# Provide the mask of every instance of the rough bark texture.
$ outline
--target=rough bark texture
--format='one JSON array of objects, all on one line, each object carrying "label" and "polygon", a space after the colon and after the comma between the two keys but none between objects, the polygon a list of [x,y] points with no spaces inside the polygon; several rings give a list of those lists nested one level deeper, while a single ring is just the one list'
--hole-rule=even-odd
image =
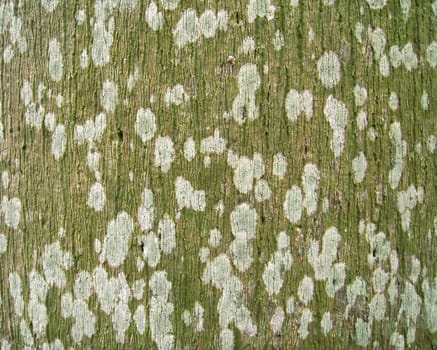
[{"label": "rough bark texture", "polygon": [[2,173],[0,229],[0,349],[42,348],[47,349],[82,348],[237,349],[268,348],[289,349],[414,348],[429,349],[437,347],[437,191],[436,187],[437,83],[437,1],[383,0],[289,0],[200,1],[160,0],[33,1],[19,0],[0,3],[1,90],[0,169]]}]

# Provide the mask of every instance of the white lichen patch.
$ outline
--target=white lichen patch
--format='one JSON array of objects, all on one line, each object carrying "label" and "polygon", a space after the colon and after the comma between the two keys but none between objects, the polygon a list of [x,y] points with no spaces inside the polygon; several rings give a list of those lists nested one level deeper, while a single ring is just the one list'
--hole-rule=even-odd
[{"label": "white lichen patch", "polygon": [[251,245],[249,241],[245,239],[237,238],[231,242],[229,249],[230,250],[230,254],[232,258],[234,266],[241,272],[246,272],[251,265],[253,261],[253,250]]},{"label": "white lichen patch", "polygon": [[404,232],[409,232],[410,228],[411,218],[411,212],[416,206],[421,196],[423,189],[419,188],[417,191],[415,185],[411,185],[404,191],[399,191],[397,194],[397,207],[398,211],[401,216],[401,227]]},{"label": "white lichen patch", "polygon": [[53,112],[49,112],[45,114],[44,121],[44,126],[49,132],[53,132],[55,130],[56,124],[56,118],[54,113]]},{"label": "white lichen patch", "polygon": [[46,245],[42,258],[42,263],[44,274],[46,281],[49,285],[54,285],[58,288],[61,289],[65,286],[67,281],[64,270],[69,269],[72,262],[70,253],[62,250],[59,242],[57,241],[51,244]]},{"label": "white lichen patch", "polygon": [[176,246],[176,231],[174,222],[166,212],[159,222],[158,227],[158,234],[160,238],[160,243],[161,251],[165,254],[170,254]]},{"label": "white lichen patch", "polygon": [[392,348],[396,350],[404,350],[405,345],[404,336],[396,331],[392,333],[392,334],[390,337],[390,341],[389,343]]},{"label": "white lichen patch", "polygon": [[74,322],[71,331],[71,335],[75,343],[81,343],[84,336],[91,338],[95,332],[95,328],[96,318],[94,314],[90,311],[87,304],[82,300],[75,300],[73,305],[72,316],[74,318]]},{"label": "white lichen patch", "polygon": [[191,8],[187,8],[183,13],[173,30],[173,37],[175,42],[177,46],[181,48],[185,46],[190,43],[197,41],[201,34],[199,20],[196,11]]},{"label": "white lichen patch", "polygon": [[59,0],[41,0],[41,4],[48,13],[50,13],[54,11],[58,5],[59,4]]},{"label": "white lichen patch", "polygon": [[284,214],[287,219],[293,224],[297,224],[300,220],[301,216],[304,206],[301,189],[298,185],[293,185],[286,193],[285,200],[283,206]]},{"label": "white lichen patch", "polygon": [[174,145],[172,139],[168,136],[158,136],[155,141],[154,164],[156,167],[160,167],[163,173],[167,173],[170,169],[171,165],[175,158],[175,152]]},{"label": "white lichen patch", "polygon": [[27,107],[25,111],[25,119],[26,123],[37,130],[41,129],[44,117],[44,113],[45,111],[43,106],[42,105],[38,105],[33,102],[31,102]]},{"label": "white lichen patch", "polygon": [[253,37],[249,36],[245,38],[238,49],[238,52],[241,54],[252,54],[255,50],[256,45],[254,40]]},{"label": "white lichen patch", "polygon": [[305,275],[304,277],[299,284],[298,291],[298,296],[302,303],[306,306],[310,303],[313,297],[314,289],[314,283],[312,278]]},{"label": "white lichen patch", "polygon": [[308,216],[314,215],[317,209],[318,195],[318,191],[320,179],[320,173],[316,165],[311,163],[307,163],[304,167],[304,172],[302,176],[302,186],[304,194],[303,205],[306,209]]},{"label": "white lichen patch", "polygon": [[186,160],[191,161],[193,160],[196,155],[196,146],[193,138],[192,137],[188,137],[185,142],[183,148],[184,156]]},{"label": "white lichen patch", "polygon": [[369,324],[361,319],[362,318],[358,318],[355,323],[355,336],[357,345],[361,346],[362,347],[367,347],[369,343],[371,336],[371,328]]},{"label": "white lichen patch", "polygon": [[368,95],[367,89],[357,84],[354,88],[353,90],[355,103],[356,106],[363,106],[365,103],[367,99]]},{"label": "white lichen patch", "polygon": [[233,101],[232,110],[232,115],[235,121],[241,126],[246,120],[253,120],[257,118],[259,114],[259,109],[256,103],[256,92],[261,83],[261,78],[257,70],[257,66],[255,64],[247,63],[240,67],[237,79],[239,89],[239,93]]},{"label": "white lichen patch", "polygon": [[116,306],[112,315],[112,319],[113,327],[116,332],[116,342],[119,344],[124,344],[125,340],[125,333],[129,327],[131,320],[131,313],[129,309],[128,305],[120,301]]},{"label": "white lichen patch", "polygon": [[155,2],[151,1],[145,12],[145,17],[146,21],[151,29],[155,31],[160,30],[163,26],[164,21],[163,14],[162,12],[158,12],[158,8]]},{"label": "white lichen patch", "polygon": [[32,349],[34,346],[34,339],[32,335],[32,333],[27,323],[24,319],[21,319],[20,324],[20,334],[22,338],[24,343],[27,347],[25,348]]},{"label": "white lichen patch", "polygon": [[430,332],[433,333],[437,331],[437,275],[433,281],[429,282],[428,278],[425,278],[422,283],[422,288],[424,299],[423,298],[424,306],[424,314],[426,325]]},{"label": "white lichen patch", "polygon": [[175,182],[175,189],[176,199],[178,207],[178,212],[185,208],[192,209],[196,211],[204,211],[206,207],[206,198],[205,191],[201,190],[195,190],[189,181],[178,175]]},{"label": "white lichen patch", "polygon": [[278,153],[274,155],[273,160],[273,167],[272,171],[273,175],[278,177],[280,180],[284,179],[286,171],[287,171],[287,165],[288,165],[286,157],[281,153]]},{"label": "white lichen patch", "polygon": [[93,281],[92,277],[90,273],[85,271],[80,271],[77,275],[75,279],[74,286],[74,294],[76,298],[77,299],[81,299],[86,301],[90,297],[93,290]]},{"label": "white lichen patch", "polygon": [[152,229],[154,220],[155,210],[153,202],[153,193],[149,188],[144,188],[141,198],[141,204],[138,208],[138,222],[142,231],[147,231]]},{"label": "white lichen patch", "polygon": [[213,10],[207,9],[209,10],[206,10],[200,15],[199,20],[199,25],[201,34],[206,38],[211,38],[215,36],[217,28],[218,22],[217,24],[217,19],[215,14]]},{"label": "white lichen patch", "polygon": [[367,161],[365,156],[363,152],[360,152],[352,161],[352,168],[354,176],[354,182],[358,184],[362,182],[365,176],[365,173],[367,169]]},{"label": "white lichen patch", "polygon": [[255,22],[255,21],[257,17],[264,18],[265,18],[270,21],[274,18],[275,12],[275,5],[271,4],[270,0],[250,0],[248,5],[247,6],[247,14],[248,22],[251,23]]},{"label": "white lichen patch", "polygon": [[231,231],[235,238],[248,239],[254,239],[256,234],[257,214],[255,209],[251,207],[248,203],[243,203],[235,207],[235,208],[230,215],[231,227]]},{"label": "white lichen patch", "polygon": [[379,10],[385,7],[387,2],[387,0],[367,0],[367,2],[369,6],[372,10]]},{"label": "white lichen patch", "polygon": [[373,50],[375,59],[378,61],[380,60],[382,56],[387,42],[384,31],[380,28],[376,28],[376,29],[372,31],[370,27],[368,36]]},{"label": "white lichen patch", "polygon": [[[92,43],[91,54],[94,64],[99,67],[106,65],[110,60],[110,50],[113,42],[114,20],[112,16],[106,25],[104,21],[106,16],[99,16],[94,24],[92,33],[93,37]],[[103,10],[102,12],[108,12]]]},{"label": "white lichen patch", "polygon": [[167,279],[167,273],[164,271],[155,271],[149,281],[149,285],[152,295],[150,301],[149,318],[149,322],[151,337],[159,349],[170,349],[174,347],[174,338],[171,317],[175,306],[167,301],[168,296],[171,289],[171,284]]},{"label": "white lichen patch", "polygon": [[234,348],[234,335],[233,331],[227,328],[220,330],[220,349],[223,350],[233,350]]},{"label": "white lichen patch", "polygon": [[411,259],[410,273],[409,277],[411,281],[412,281],[415,285],[419,277],[421,270],[421,265],[419,260],[414,256]]},{"label": "white lichen patch", "polygon": [[406,44],[402,50],[403,60],[404,67],[409,71],[410,71],[417,68],[418,66],[418,58],[416,54],[413,49],[412,43],[410,42]]},{"label": "white lichen patch", "polygon": [[111,220],[108,224],[107,230],[107,234],[104,239],[103,244],[102,254],[106,259],[108,265],[115,268],[122,265],[127,255],[129,246],[128,246],[130,237],[133,229],[133,219],[125,212],[120,212],[115,219]]},{"label": "white lichen patch", "polygon": [[22,208],[21,202],[19,198],[14,197],[9,200],[7,196],[3,196],[1,203],[1,211],[3,215],[6,226],[13,229],[17,229],[20,221]]},{"label": "white lichen patch", "polygon": [[207,261],[207,263],[202,275],[202,282],[205,284],[212,283],[217,289],[222,289],[227,281],[231,275],[232,268],[228,256],[224,254],[220,254],[215,258],[211,261]]},{"label": "white lichen patch", "polygon": [[167,10],[172,10],[176,9],[180,2],[180,0],[161,0],[161,3],[164,9]]},{"label": "white lichen patch", "polygon": [[387,307],[386,306],[386,300],[384,294],[380,293],[376,293],[378,294],[375,294],[370,303],[369,308],[369,322],[372,322],[372,320],[378,321],[382,321],[384,319]]},{"label": "white lichen patch", "polygon": [[437,137],[434,135],[430,135],[427,140],[427,148],[430,153],[433,154],[436,148],[437,142]]},{"label": "white lichen patch", "polygon": [[140,335],[143,335],[146,329],[146,311],[144,305],[140,304],[133,315],[132,318],[135,323],[137,330]]},{"label": "white lichen patch", "polygon": [[330,332],[333,326],[333,321],[332,321],[330,312],[325,312],[323,315],[321,322],[321,327],[324,335],[327,336],[329,332]]},{"label": "white lichen patch", "polygon": [[67,138],[65,128],[66,127],[62,124],[58,124],[55,129],[52,135],[51,151],[53,155],[55,160],[57,161],[62,157],[64,153],[66,148]]},{"label": "white lichen patch", "polygon": [[91,208],[98,212],[103,210],[106,201],[106,197],[104,188],[101,183],[97,182],[95,182],[91,187],[89,191],[88,196],[87,205]]},{"label": "white lichen patch", "polygon": [[389,274],[384,271],[381,267],[378,267],[374,270],[372,278],[373,288],[375,293],[384,293],[386,284],[387,284],[389,276]]},{"label": "white lichen patch", "polygon": [[397,92],[391,92],[389,98],[388,103],[389,107],[392,111],[396,111],[399,107],[399,102],[398,95],[395,93]]},{"label": "white lichen patch", "polygon": [[118,93],[118,86],[115,82],[107,80],[103,82],[103,87],[101,95],[101,104],[102,106],[105,110],[106,111],[110,113],[114,113],[119,100]]},{"label": "white lichen patch", "polygon": [[275,311],[270,321],[270,326],[274,334],[279,334],[282,328],[284,320],[285,320],[285,313],[282,307],[278,306],[279,307],[276,307]]},{"label": "white lichen patch", "polygon": [[15,314],[20,317],[23,315],[24,307],[24,301],[22,293],[22,285],[20,276],[15,272],[11,272],[8,277],[9,285],[9,289],[13,302]]},{"label": "white lichen patch", "polygon": [[7,250],[7,246],[8,244],[7,237],[2,233],[0,233],[0,254],[4,254]]},{"label": "white lichen patch", "polygon": [[399,311],[398,318],[399,320],[403,314],[405,316],[406,322],[408,328],[407,339],[407,344],[412,344],[415,339],[415,332],[417,319],[420,314],[422,304],[422,300],[416,291],[415,287],[409,282],[405,282],[404,292],[401,295],[401,305]]},{"label": "white lichen patch", "polygon": [[220,132],[219,129],[215,129],[213,135],[205,138],[201,140],[200,147],[200,152],[203,154],[208,154],[206,155],[215,154],[219,154],[219,155],[226,151],[226,146],[227,140],[220,136]]},{"label": "white lichen patch", "polygon": [[187,93],[184,88],[182,84],[176,84],[173,88],[168,87],[167,89],[164,98],[164,102],[167,107],[171,106],[169,105],[174,105],[178,106],[189,101],[190,97]]},{"label": "white lichen patch", "polygon": [[341,68],[339,59],[336,53],[332,51],[328,50],[320,57],[317,63],[317,67],[319,79],[321,80],[322,84],[325,88],[331,88],[335,86],[339,83],[341,76]]},{"label": "white lichen patch", "polygon": [[61,49],[60,45],[57,39],[51,39],[49,43],[48,52],[49,59],[48,62],[48,69],[50,77],[53,81],[58,82],[62,79],[63,69],[63,63]]},{"label": "white lichen patch", "polygon": [[143,256],[144,258],[147,262],[149,267],[156,267],[160,260],[161,255],[160,244],[159,240],[155,233],[151,232],[146,235],[142,237],[143,251]]},{"label": "white lichen patch", "polygon": [[300,338],[302,339],[306,339],[307,338],[309,334],[309,330],[308,328],[313,319],[312,311],[307,308],[303,308],[299,323],[298,333]]},{"label": "white lichen patch", "polygon": [[437,43],[435,40],[428,45],[426,52],[426,59],[429,65],[433,68],[437,67]]},{"label": "white lichen patch", "polygon": [[142,279],[141,279],[134,281],[134,283],[132,285],[132,292],[133,296],[135,299],[140,300],[143,298],[143,294],[145,285],[145,281]]},{"label": "white lichen patch", "polygon": [[308,261],[312,266],[315,272],[315,279],[317,280],[326,281],[325,288],[328,296],[332,298],[339,289],[343,287],[345,279],[345,263],[334,263],[337,259],[337,252],[341,237],[336,227],[332,226],[325,231],[322,242],[322,249],[319,254],[319,242],[314,240],[311,243],[308,254]]},{"label": "white lichen patch", "polygon": [[267,181],[263,179],[257,181],[255,185],[254,190],[255,198],[257,202],[262,202],[270,199],[271,195],[272,195],[272,191],[269,186]]},{"label": "white lichen patch", "polygon": [[291,121],[296,121],[298,117],[301,113],[305,114],[307,120],[311,119],[313,114],[313,97],[312,93],[308,90],[306,90],[300,93],[296,89],[291,89],[286,97],[285,104],[288,119]]},{"label": "white lichen patch", "polygon": [[195,328],[196,332],[199,332],[203,331],[204,325],[204,313],[205,313],[204,309],[201,304],[197,301],[195,301],[194,308],[192,314],[192,318],[195,325]]},{"label": "white lichen patch", "polygon": [[152,139],[155,133],[157,128],[155,115],[149,108],[145,109],[143,108],[139,108],[136,115],[136,120],[134,125],[135,133],[141,138],[142,142],[146,142]]},{"label": "white lichen patch", "polygon": [[427,91],[425,90],[424,90],[421,97],[421,106],[424,111],[427,111],[429,108],[429,95]]},{"label": "white lichen patch", "polygon": [[85,49],[83,49],[80,55],[79,60],[80,67],[83,69],[87,68],[89,64],[89,60],[87,50]]},{"label": "white lichen patch", "polygon": [[209,233],[209,244],[211,247],[216,248],[219,246],[222,236],[221,232],[216,228],[213,228]]},{"label": "white lichen patch", "polygon": [[280,232],[277,237],[278,249],[272,256],[265,268],[262,276],[264,284],[269,295],[274,295],[278,294],[282,287],[283,283],[282,275],[285,271],[289,271],[293,262],[293,259],[291,255],[290,247],[288,238],[285,232]]},{"label": "white lichen patch", "polygon": [[384,55],[381,56],[379,63],[379,70],[382,76],[385,77],[389,77],[390,73],[390,62],[388,56],[384,54]]},{"label": "white lichen patch", "polygon": [[275,34],[272,41],[273,41],[273,45],[275,50],[278,51],[282,50],[281,49],[284,45],[284,37],[281,31],[279,30],[278,29],[275,33]]},{"label": "white lichen patch", "polygon": [[324,109],[324,114],[333,132],[332,138],[330,143],[330,147],[333,152],[335,157],[339,157],[342,153],[344,148],[345,138],[345,128],[347,124],[348,114],[348,110],[345,104],[342,101],[335,99],[331,94],[327,99]]}]

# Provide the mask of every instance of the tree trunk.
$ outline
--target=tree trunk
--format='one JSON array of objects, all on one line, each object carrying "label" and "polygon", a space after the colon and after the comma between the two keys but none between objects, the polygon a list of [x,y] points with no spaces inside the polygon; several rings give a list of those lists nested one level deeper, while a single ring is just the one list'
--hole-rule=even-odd
[{"label": "tree trunk", "polygon": [[437,348],[437,190],[436,126],[437,101],[437,1],[335,0],[302,1],[257,0],[208,2],[123,0],[69,1],[49,0],[0,3],[1,85],[0,163],[2,172],[0,230],[0,349],[43,348],[266,349]]}]

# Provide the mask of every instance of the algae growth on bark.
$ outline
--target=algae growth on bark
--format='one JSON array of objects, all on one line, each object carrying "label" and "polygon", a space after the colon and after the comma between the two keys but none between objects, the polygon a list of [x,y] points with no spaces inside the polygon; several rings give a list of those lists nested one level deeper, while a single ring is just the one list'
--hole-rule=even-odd
[{"label": "algae growth on bark", "polygon": [[396,349],[437,347],[437,121],[437,1],[383,0],[254,0],[234,1],[128,0],[6,0],[0,3],[0,198],[0,349],[152,349],[348,349],[353,348]]}]

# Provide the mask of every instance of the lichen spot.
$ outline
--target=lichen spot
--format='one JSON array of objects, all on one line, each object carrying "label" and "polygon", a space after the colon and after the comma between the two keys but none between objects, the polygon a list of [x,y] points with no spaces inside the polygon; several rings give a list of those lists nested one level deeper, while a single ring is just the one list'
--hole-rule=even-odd
[{"label": "lichen spot", "polygon": [[317,63],[318,74],[323,86],[326,88],[331,88],[335,86],[339,83],[341,76],[341,69],[340,62],[336,53],[329,50],[324,53],[319,59]]}]

